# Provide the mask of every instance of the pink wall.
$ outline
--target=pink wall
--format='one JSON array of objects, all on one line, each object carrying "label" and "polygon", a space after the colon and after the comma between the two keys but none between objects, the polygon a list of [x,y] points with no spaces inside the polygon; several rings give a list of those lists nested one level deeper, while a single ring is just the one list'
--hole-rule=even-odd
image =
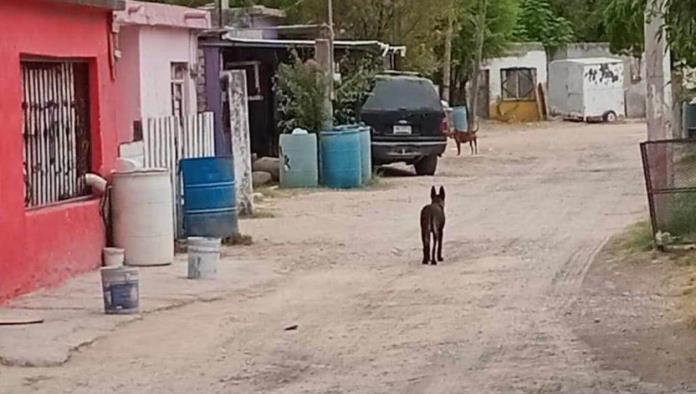
[{"label": "pink wall", "polygon": [[121,52],[121,57],[116,63],[116,72],[117,78],[115,82],[115,88],[118,111],[117,126],[119,142],[128,142],[133,140],[133,121],[141,119],[141,104],[140,85],[141,81],[140,66],[140,29],[136,26],[122,26],[118,35],[118,46]]},{"label": "pink wall", "polygon": [[[196,32],[210,27],[210,18],[208,12],[179,6],[143,2],[127,1],[126,10],[115,13],[115,20],[120,27],[119,46],[122,55],[117,64],[117,90],[119,105],[119,119],[118,128],[121,141],[130,141],[132,137],[132,125],[134,121],[146,118],[171,116],[171,63],[180,62],[192,65],[198,61]],[[186,88],[186,113],[197,113],[197,100],[195,79],[189,75]]]},{"label": "pink wall", "polygon": [[[187,29],[156,27],[145,26],[141,28],[140,39],[141,91],[141,109],[143,117],[154,117],[171,116],[171,62],[195,63],[197,59],[196,49],[197,45],[196,37]],[[187,102],[187,113],[195,113],[197,109],[196,100],[195,81],[189,76],[186,90]]]},{"label": "pink wall", "polygon": [[104,243],[104,233],[99,212],[99,201],[95,198],[26,211],[23,201],[23,177],[20,55],[82,58],[90,62],[90,97],[93,147],[92,170],[106,176],[114,166],[117,148],[116,121],[113,83],[110,75],[108,42],[111,12],[104,9],[61,4],[52,0],[0,1],[0,24],[2,31],[0,42],[0,115],[0,127],[0,302],[17,295],[44,286],[53,285],[70,276],[98,267],[100,263],[100,250]]}]

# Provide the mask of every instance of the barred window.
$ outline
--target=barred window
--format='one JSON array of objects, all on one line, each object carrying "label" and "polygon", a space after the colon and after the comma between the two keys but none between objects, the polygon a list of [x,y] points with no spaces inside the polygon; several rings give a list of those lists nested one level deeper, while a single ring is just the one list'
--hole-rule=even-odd
[{"label": "barred window", "polygon": [[48,61],[22,60],[21,65],[23,96],[22,103],[24,152],[25,207],[38,207],[86,195],[90,192],[83,176],[91,170],[91,147],[89,109],[88,65],[84,62],[46,60]]}]

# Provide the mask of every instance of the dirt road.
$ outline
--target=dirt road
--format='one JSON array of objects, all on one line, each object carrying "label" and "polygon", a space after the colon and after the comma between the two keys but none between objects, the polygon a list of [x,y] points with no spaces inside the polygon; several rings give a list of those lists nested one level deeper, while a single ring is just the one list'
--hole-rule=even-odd
[{"label": "dirt road", "polygon": [[[592,257],[609,236],[646,213],[638,144],[645,132],[642,124],[607,126],[552,123],[536,129],[496,128],[482,131],[479,157],[456,157],[451,146],[436,178],[386,177],[373,190],[345,192],[321,191],[273,201],[274,218],[243,221],[243,230],[255,238],[255,246],[226,250],[227,259],[260,259],[273,266],[280,278],[215,302],[198,304],[150,315],[79,351],[64,367],[40,369],[0,368],[1,393],[349,393],[646,393],[675,392],[673,388],[647,382],[630,372],[602,368],[591,348],[579,340],[563,316],[572,305]],[[447,187],[444,263],[436,267],[421,267],[417,212],[426,201],[432,183]]]}]

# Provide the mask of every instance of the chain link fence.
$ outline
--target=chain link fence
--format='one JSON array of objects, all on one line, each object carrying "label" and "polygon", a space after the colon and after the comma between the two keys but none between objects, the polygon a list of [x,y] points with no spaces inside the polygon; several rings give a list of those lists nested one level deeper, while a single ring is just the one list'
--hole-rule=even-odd
[{"label": "chain link fence", "polygon": [[640,145],[650,211],[653,234],[657,239],[658,234],[669,234],[669,239],[675,243],[696,243],[696,139],[681,139],[644,142]]}]

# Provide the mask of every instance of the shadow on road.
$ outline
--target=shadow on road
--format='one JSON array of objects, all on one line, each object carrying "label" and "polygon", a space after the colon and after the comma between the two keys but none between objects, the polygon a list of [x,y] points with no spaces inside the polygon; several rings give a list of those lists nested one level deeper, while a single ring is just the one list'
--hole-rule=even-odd
[{"label": "shadow on road", "polygon": [[395,167],[387,166],[382,166],[377,168],[377,174],[380,176],[390,178],[411,177],[415,177],[416,175],[413,169]]}]

